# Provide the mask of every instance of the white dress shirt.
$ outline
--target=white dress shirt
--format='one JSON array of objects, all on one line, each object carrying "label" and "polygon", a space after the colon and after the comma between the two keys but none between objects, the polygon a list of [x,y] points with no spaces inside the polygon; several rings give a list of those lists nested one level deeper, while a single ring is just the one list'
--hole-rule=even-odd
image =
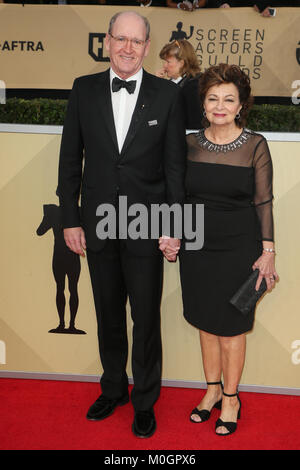
[{"label": "white dress shirt", "polygon": [[183,78],[184,77],[180,76],[175,79],[172,79],[170,80],[176,84],[178,84]]},{"label": "white dress shirt", "polygon": [[126,80],[129,81],[136,80],[136,87],[134,93],[130,94],[128,92],[125,88],[121,88],[118,92],[112,92],[112,81],[115,76],[121,79],[111,68],[110,70],[110,80],[111,92],[112,104],[115,126],[119,148],[119,152],[121,152],[126,136],[128,132],[133,113],[135,108],[142,80],[143,72],[142,67],[137,73]]}]

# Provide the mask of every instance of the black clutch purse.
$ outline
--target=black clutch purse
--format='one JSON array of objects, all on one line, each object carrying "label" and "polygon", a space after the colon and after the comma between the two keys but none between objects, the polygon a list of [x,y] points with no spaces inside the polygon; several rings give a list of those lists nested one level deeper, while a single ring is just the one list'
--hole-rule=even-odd
[{"label": "black clutch purse", "polygon": [[263,278],[258,291],[255,290],[255,287],[259,273],[257,268],[249,277],[246,281],[238,290],[230,300],[230,303],[238,309],[243,315],[247,315],[255,306],[257,302],[263,294],[267,289],[266,280]]}]

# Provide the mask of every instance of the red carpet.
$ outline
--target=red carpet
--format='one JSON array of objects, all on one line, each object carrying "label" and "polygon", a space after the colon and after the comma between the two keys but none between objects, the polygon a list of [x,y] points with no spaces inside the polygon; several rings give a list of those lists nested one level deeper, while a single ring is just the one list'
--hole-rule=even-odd
[{"label": "red carpet", "polygon": [[91,383],[10,379],[0,379],[0,450],[7,450],[215,450],[300,450],[300,397],[293,396],[258,394],[241,392],[240,397],[242,402],[241,419],[236,433],[225,438],[214,435],[214,427],[219,411],[214,410],[209,421],[202,424],[194,424],[189,422],[189,412],[200,400],[205,391],[201,390],[162,387],[160,398],[155,407],[157,422],[157,431],[150,439],[138,439],[131,433],[131,425],[133,418],[133,410],[130,403],[117,409],[112,416],[100,422],[90,422],[84,417],[89,406],[100,394],[99,384]]}]

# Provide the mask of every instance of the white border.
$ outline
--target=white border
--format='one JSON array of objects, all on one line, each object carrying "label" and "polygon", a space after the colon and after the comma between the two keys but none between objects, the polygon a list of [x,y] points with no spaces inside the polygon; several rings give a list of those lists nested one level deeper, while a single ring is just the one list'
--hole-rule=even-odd
[{"label": "white border", "polygon": [[[45,134],[60,135],[62,134],[63,126],[39,125],[17,124],[0,124],[0,132],[7,133],[14,133],[37,134]],[[292,142],[300,142],[300,132],[295,133],[289,132],[267,132],[261,131],[260,133],[269,141]],[[197,132],[197,130],[187,130],[186,133],[188,134],[193,132]]]}]

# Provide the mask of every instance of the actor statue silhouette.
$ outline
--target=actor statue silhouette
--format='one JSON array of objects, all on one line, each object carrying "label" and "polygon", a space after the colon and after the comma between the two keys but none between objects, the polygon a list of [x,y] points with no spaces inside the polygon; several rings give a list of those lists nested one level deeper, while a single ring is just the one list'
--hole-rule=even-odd
[{"label": "actor statue silhouette", "polygon": [[[54,239],[54,245],[52,265],[53,272],[56,285],[56,303],[59,319],[59,324],[56,328],[49,330],[49,333],[81,334],[85,334],[85,331],[76,329],[75,324],[75,320],[78,309],[79,301],[77,287],[81,269],[80,260],[80,256],[71,251],[66,245],[63,235],[63,230],[61,220],[61,211],[59,207],[54,204],[43,205],[44,216],[42,221],[36,232],[40,236],[44,235],[49,229],[53,229]],[[70,314],[70,320],[69,327],[65,329],[65,307],[66,303],[65,294],[65,286],[66,276],[68,279],[68,286],[70,294],[69,302]]]},{"label": "actor statue silhouette", "polygon": [[176,26],[177,27],[177,31],[172,31],[172,33],[171,37],[169,41],[171,42],[175,40],[180,40],[185,39],[187,40],[192,37],[194,29],[194,26],[190,26],[190,34],[188,37],[186,32],[182,30],[183,23],[182,22],[178,22]]}]

